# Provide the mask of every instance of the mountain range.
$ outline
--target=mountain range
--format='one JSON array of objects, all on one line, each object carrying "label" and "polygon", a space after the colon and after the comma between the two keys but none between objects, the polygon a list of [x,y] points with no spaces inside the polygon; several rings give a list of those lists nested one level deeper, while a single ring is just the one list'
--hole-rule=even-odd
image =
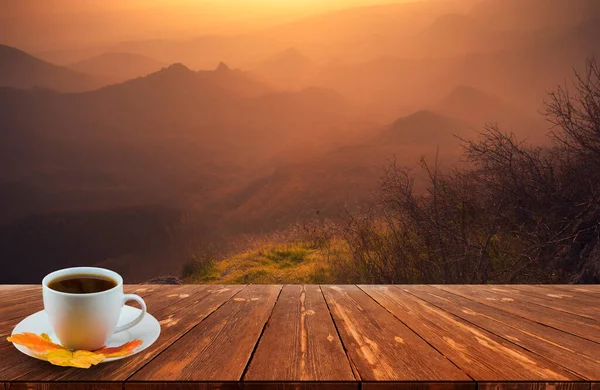
[{"label": "mountain range", "polygon": [[0,86],[19,88],[32,88],[36,87],[53,89],[58,91],[69,92],[92,90],[104,85],[104,81],[86,74],[60,66],[54,65],[39,59],[13,47],[4,45],[0,45]]},{"label": "mountain range", "polygon": [[69,64],[67,67],[76,71],[116,82],[120,82],[135,78],[144,76],[157,71],[166,66],[166,64],[148,57],[137,54],[122,52],[107,52],[79,61]]}]

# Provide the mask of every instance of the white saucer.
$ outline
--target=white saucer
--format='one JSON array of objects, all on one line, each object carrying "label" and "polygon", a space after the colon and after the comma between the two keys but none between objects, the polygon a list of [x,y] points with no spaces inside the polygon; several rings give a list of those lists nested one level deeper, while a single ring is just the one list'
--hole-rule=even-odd
[{"label": "white saucer", "polygon": [[[140,339],[143,343],[137,348],[130,355],[105,359],[103,362],[109,362],[125,358],[131,356],[140,352],[152,345],[158,338],[160,334],[160,324],[151,314],[147,313],[140,323],[129,329],[115,334],[110,337],[107,343],[107,347],[116,347],[135,339]],[[60,343],[49,322],[46,312],[43,310],[24,318],[13,330],[12,334],[27,332],[35,333],[39,335],[45,333],[49,335],[53,342]],[[136,318],[142,310],[126,305],[122,309],[118,325],[126,324]],[[36,358],[40,359],[24,345],[13,344],[18,350],[27,355]]]}]

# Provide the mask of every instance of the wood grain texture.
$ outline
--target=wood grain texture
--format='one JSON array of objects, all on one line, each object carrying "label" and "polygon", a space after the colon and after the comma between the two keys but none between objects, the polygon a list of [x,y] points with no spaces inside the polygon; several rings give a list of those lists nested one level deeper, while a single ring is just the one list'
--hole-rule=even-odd
[{"label": "wood grain texture", "polygon": [[[375,286],[362,286],[370,295],[356,286],[234,286],[125,285],[126,293],[136,293],[146,300],[149,310],[162,324],[161,336],[153,346],[141,353],[120,361],[103,364],[87,370],[52,366],[19,353],[5,338],[22,318],[42,308],[41,288],[36,285],[0,286],[0,389],[139,389],[143,388],[168,389],[340,389],[474,390],[479,386],[483,389],[521,389],[600,390],[600,322],[590,317],[600,305],[600,286],[396,286],[386,289]],[[533,367],[538,367],[543,374],[536,378]],[[515,357],[512,362],[506,362],[506,352]],[[351,380],[332,381],[327,375]],[[479,379],[477,384],[464,371]],[[557,374],[569,379],[556,381]],[[464,341],[475,336],[477,343]],[[521,376],[536,379],[524,381]]]},{"label": "wood grain texture", "polygon": [[355,381],[354,376],[319,286],[302,286],[294,285],[283,288],[266,328],[244,378],[247,381]]},{"label": "wood grain texture", "polygon": [[[126,359],[102,364],[89,370],[56,367],[44,362],[39,362],[35,370],[27,373],[20,378],[29,380],[70,381],[84,380],[105,382],[110,381],[124,381],[145,365],[224,303],[228,301],[234,294],[241,290],[244,286],[229,286],[225,288],[221,286],[203,286],[199,288],[195,286],[184,286],[174,287],[170,286],[152,294],[153,299],[162,300],[162,309],[152,313],[161,325],[161,333],[158,340],[151,346],[142,352]],[[148,305],[152,304],[153,300],[149,300]]]},{"label": "wood grain texture", "polygon": [[506,296],[499,292],[493,292],[479,286],[453,285],[435,285],[434,287],[471,299],[483,304],[503,310],[545,325],[551,326],[564,331],[596,342],[600,342],[600,323],[596,321],[586,318],[556,310],[543,306],[535,305],[517,298]]},{"label": "wood grain texture", "polygon": [[600,318],[600,307],[594,304],[598,302],[598,297],[586,295],[586,294],[575,292],[568,293],[557,290],[547,286],[538,286],[516,285],[514,286],[491,286],[492,291],[509,291],[525,301],[552,308],[556,310],[562,311],[596,320]]},{"label": "wood grain texture", "polygon": [[450,313],[501,337],[532,352],[545,357],[560,365],[589,380],[600,380],[600,345],[591,341],[581,338],[518,316],[453,294],[430,286],[399,286],[398,288],[407,292]]},{"label": "wood grain texture", "polygon": [[591,294],[596,295],[600,295],[600,283],[595,285],[535,285],[538,286],[551,287],[558,291],[562,291],[568,293],[573,292],[578,293],[582,295],[589,295]]},{"label": "wood grain texture", "polygon": [[23,285],[0,285],[0,301],[3,301],[9,297],[13,296],[17,292],[22,292],[30,290],[37,290],[41,291],[41,288],[39,284],[25,284]]},{"label": "wood grain texture", "polygon": [[28,286],[24,287],[20,286],[16,286],[13,288],[5,289],[6,296],[0,299],[0,318],[4,321],[18,318],[22,318],[43,309],[41,286],[32,287]]},{"label": "wood grain texture", "polygon": [[244,390],[318,390],[359,390],[360,386],[358,382],[350,382],[346,383],[336,382],[291,382],[287,383],[267,382],[244,382]]},{"label": "wood grain texture", "polygon": [[397,319],[356,286],[322,286],[325,297],[350,358],[355,365],[362,380],[369,381],[432,381],[448,380],[469,381],[469,377]]},{"label": "wood grain texture", "polygon": [[151,383],[145,382],[126,382],[124,385],[123,390],[194,390],[244,390],[244,385],[240,382],[231,382],[225,383],[213,382],[209,383],[187,382],[155,382]]},{"label": "wood grain texture", "polygon": [[583,379],[553,363],[491,333],[473,325],[394,286],[374,286],[360,286],[363,290],[416,333],[450,360],[476,381],[493,381],[497,380],[520,381],[537,381],[550,379],[559,381]]},{"label": "wood grain texture", "polygon": [[361,390],[476,390],[477,386],[476,382],[472,381],[470,382],[433,382],[429,383],[413,382],[398,382],[394,383],[376,382],[366,382],[362,383]]},{"label": "wood grain texture", "polygon": [[172,381],[239,381],[270,315],[281,288],[275,285],[261,286],[253,285],[245,288],[233,298],[172,345],[155,359],[133,376],[131,380]]},{"label": "wood grain texture", "polygon": [[590,383],[556,382],[517,382],[487,383],[483,382],[478,384],[478,389],[489,390],[589,390]]},{"label": "wood grain texture", "polygon": [[8,390],[69,390],[122,390],[122,384],[118,383],[106,383],[102,384],[98,383],[76,382],[55,382],[51,383],[45,382],[14,382],[9,384],[6,388]]}]

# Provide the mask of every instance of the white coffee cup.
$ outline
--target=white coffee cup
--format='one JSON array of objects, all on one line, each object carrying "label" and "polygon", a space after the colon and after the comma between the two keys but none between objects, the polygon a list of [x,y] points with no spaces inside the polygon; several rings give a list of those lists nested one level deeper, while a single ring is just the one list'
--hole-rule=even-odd
[{"label": "white coffee cup", "polygon": [[[101,268],[91,267],[77,267],[59,270],[49,274],[42,280],[44,309],[48,316],[49,321],[62,345],[73,350],[96,350],[103,347],[112,334],[126,330],[138,324],[146,314],[146,305],[142,298],[133,294],[123,294],[123,278],[116,272]],[[110,278],[116,282],[116,286],[104,291],[93,293],[76,294],[57,291],[50,288],[49,283],[57,279],[62,279],[71,275],[96,275],[101,278]],[[128,301],[135,301],[139,303],[142,309],[140,315],[131,322],[117,327],[117,323],[123,306]]]}]

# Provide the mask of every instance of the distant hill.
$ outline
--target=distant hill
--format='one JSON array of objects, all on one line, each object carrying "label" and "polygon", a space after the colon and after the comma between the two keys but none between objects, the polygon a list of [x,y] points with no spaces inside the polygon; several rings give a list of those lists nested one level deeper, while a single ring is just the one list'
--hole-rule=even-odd
[{"label": "distant hill", "polygon": [[145,56],[137,54],[120,52],[106,52],[68,65],[68,67],[79,72],[114,80],[117,81],[123,81],[134,78],[144,76],[157,71],[166,65],[161,62]]},{"label": "distant hill", "polygon": [[269,82],[259,75],[254,73],[231,68],[222,61],[214,71],[200,71],[196,73],[213,84],[233,92],[238,96],[250,98],[257,97],[276,92],[277,88],[269,83]]},{"label": "distant hill", "polygon": [[313,61],[298,50],[294,48],[288,48],[269,57],[262,61],[250,66],[254,71],[261,75],[274,84],[286,88],[290,88],[294,89],[306,85],[307,81],[311,78],[318,72],[319,68]]},{"label": "distant hill", "polygon": [[327,66],[306,84],[333,89],[353,100],[364,104],[385,121],[391,121],[400,116],[423,108],[440,99],[453,89],[456,81],[448,76],[462,65],[462,58],[432,59],[428,58],[420,59],[405,58],[392,56],[386,56],[373,61]]},{"label": "distant hill", "polygon": [[285,49],[286,45],[273,36],[264,36],[259,34],[247,35],[229,35],[225,36],[215,35],[208,35],[190,39],[153,39],[138,41],[123,42],[111,48],[111,51],[134,53],[140,54],[167,63],[181,62],[195,69],[208,69],[212,68],[221,61],[238,66],[259,61],[274,52]]},{"label": "distant hill", "polygon": [[249,232],[261,229],[265,231],[286,226],[292,222],[315,219],[319,210],[319,218],[336,218],[367,200],[378,187],[381,176],[394,158],[402,165],[415,166],[424,155],[432,165],[437,153],[439,166],[447,166],[456,161],[460,152],[459,141],[454,135],[471,136],[469,125],[461,121],[426,111],[422,111],[400,119],[385,127],[365,141],[338,148],[312,157],[298,158],[295,162],[279,167],[271,174],[258,179],[221,200],[233,211],[226,216],[233,229]]},{"label": "distant hill", "polygon": [[469,132],[469,125],[461,120],[448,117],[429,111],[420,111],[406,117],[399,119],[393,123],[387,131],[382,134],[380,140],[383,142],[389,142],[411,144],[433,147],[442,147],[453,148],[458,142],[455,136],[466,136]]},{"label": "distant hill", "polygon": [[[161,199],[190,198],[197,207],[204,207],[211,197],[217,197],[223,186],[234,186],[264,171],[275,156],[290,154],[290,150],[306,154],[308,145],[322,148],[331,143],[338,143],[360,112],[341,96],[330,90],[314,88],[296,92],[278,92],[244,72],[228,69],[224,65],[213,71],[195,72],[180,64],[174,64],[150,75],[88,92],[70,94],[41,90],[24,91],[0,87],[0,182],[9,182],[37,188],[42,193],[87,193],[71,202],[82,208],[86,206],[105,207],[133,202],[156,202]],[[202,188],[202,200],[194,195],[194,188]],[[54,206],[64,207],[56,195]],[[6,189],[14,194],[16,186],[12,185]]]},{"label": "distant hill", "polygon": [[[458,87],[468,85],[483,91],[493,91],[494,95],[513,105],[523,108],[529,116],[537,116],[547,93],[571,78],[574,66],[581,70],[586,59],[600,52],[600,24],[597,20],[550,31],[519,32],[512,36],[523,36],[527,38],[514,45],[502,46],[509,41],[503,41],[505,34],[501,33],[495,50],[476,50],[458,55],[441,58],[423,56],[423,58],[406,58],[395,56],[388,56],[365,62],[343,64],[326,67],[306,84],[333,89],[353,100],[364,104],[387,121],[410,112],[432,107]],[[431,40],[432,45],[442,46],[446,43],[444,36],[451,38],[452,34],[438,33],[439,39]],[[456,49],[448,43],[450,52]],[[471,39],[476,40],[478,34],[474,33]],[[485,40],[472,43],[487,44]],[[466,46],[459,46],[460,50],[465,51]],[[490,32],[494,37],[496,32]]]},{"label": "distant hill", "polygon": [[432,109],[437,112],[450,117],[459,119],[478,127],[482,126],[487,123],[497,123],[501,125],[515,125],[519,124],[523,125],[527,122],[531,122],[531,118],[521,109],[492,94],[483,91],[477,88],[462,85],[457,87],[449,94],[438,102]]},{"label": "distant hill", "polygon": [[477,117],[476,121],[494,120],[498,118],[487,118],[490,114],[494,114],[499,111],[509,111],[508,104],[497,96],[483,91],[477,88],[469,86],[462,85],[457,87],[449,94],[439,101],[435,107],[436,111],[449,116],[463,119],[468,118]]},{"label": "distant hill", "polygon": [[86,74],[81,73],[64,67],[54,65],[32,56],[22,51],[12,47],[4,45],[0,45],[0,86],[19,88],[24,89],[36,87],[41,87],[64,92],[70,92],[92,90],[104,85],[104,81]]}]

